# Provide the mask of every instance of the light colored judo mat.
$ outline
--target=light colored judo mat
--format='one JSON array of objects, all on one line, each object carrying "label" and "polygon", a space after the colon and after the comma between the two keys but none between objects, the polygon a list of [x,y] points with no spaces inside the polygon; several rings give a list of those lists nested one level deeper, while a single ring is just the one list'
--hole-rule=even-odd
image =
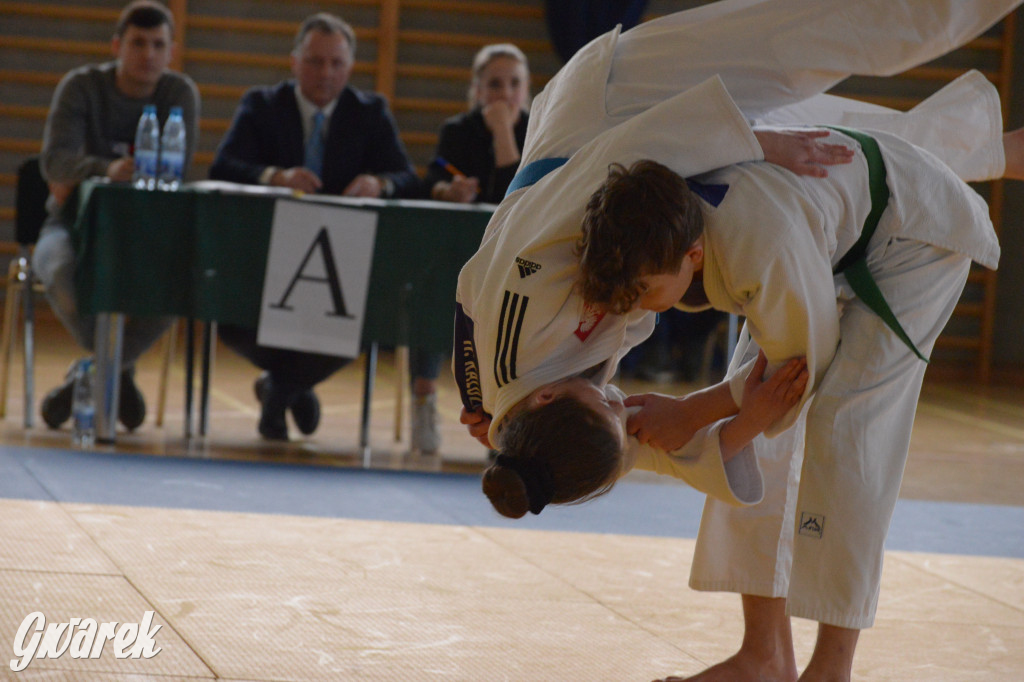
[{"label": "light colored judo mat", "polygon": [[[98,622],[138,623],[152,610],[158,653],[150,658],[117,658],[109,641],[98,658],[34,658],[20,674],[3,667],[10,680],[230,679],[235,680],[648,680],[657,675],[693,673],[729,654],[742,630],[734,597],[692,592],[685,584],[694,542],[684,539],[79,504],[10,500],[0,502],[4,520],[0,534],[0,631],[9,658],[14,659],[13,638],[28,613],[42,612],[50,624],[90,617]],[[854,676],[860,680],[1019,680],[1024,670],[1024,560],[894,552],[887,555],[878,624],[863,635]],[[813,647],[814,624],[795,620],[797,649],[804,659]]]},{"label": "light colored judo mat", "polygon": [[[282,467],[127,456],[5,449],[0,458],[0,647],[5,654],[0,679],[115,681],[206,679],[251,680],[648,680],[668,674],[692,674],[732,653],[742,629],[736,596],[693,592],[685,585],[695,541],[685,536],[696,524],[697,496],[680,486],[628,482],[594,505],[550,510],[519,523],[500,519],[486,508],[475,477]],[[1021,508],[900,502],[893,530],[898,547],[936,547],[959,532],[984,538],[972,555],[892,549],[887,553],[877,625],[862,634],[855,670],[856,680],[1009,681],[1024,679],[1024,557]],[[70,646],[54,658],[63,640],[40,637],[24,671],[12,671],[31,648],[36,612],[50,625],[65,623]],[[794,624],[798,661],[808,660],[816,624],[797,620]],[[85,620],[118,624],[109,642],[90,634]]]}]

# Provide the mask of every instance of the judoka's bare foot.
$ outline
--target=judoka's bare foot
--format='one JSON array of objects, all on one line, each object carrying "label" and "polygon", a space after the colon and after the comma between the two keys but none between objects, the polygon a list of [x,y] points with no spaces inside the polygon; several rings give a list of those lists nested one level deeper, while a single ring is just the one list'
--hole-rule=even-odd
[{"label": "judoka's bare foot", "polygon": [[1003,179],[1011,179],[1024,180],[1024,127],[1004,133],[1003,138],[1004,151],[1006,162]]},{"label": "judoka's bare foot", "polygon": [[760,660],[756,657],[741,650],[740,652],[726,660],[694,676],[684,677],[671,676],[656,682],[794,682],[798,679],[795,661],[792,655],[774,657],[769,660]]},{"label": "judoka's bare foot", "polygon": [[815,648],[810,661],[799,679],[800,682],[850,682],[852,674],[853,660],[860,630],[844,628],[824,624],[820,624]]},{"label": "judoka's bare foot", "polygon": [[798,677],[789,618],[786,614],[786,600],[782,598],[769,598],[751,595],[742,595],[745,629],[740,651],[731,657],[692,677],[667,677],[661,682],[796,682]]}]

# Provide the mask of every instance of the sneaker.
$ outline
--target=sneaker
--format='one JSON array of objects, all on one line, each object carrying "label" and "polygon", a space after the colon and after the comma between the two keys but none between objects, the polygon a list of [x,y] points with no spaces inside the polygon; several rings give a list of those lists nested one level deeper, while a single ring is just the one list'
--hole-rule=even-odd
[{"label": "sneaker", "polygon": [[144,422],[146,414],[146,407],[144,397],[134,381],[134,369],[123,370],[120,378],[118,416],[119,420],[129,431],[133,431]]},{"label": "sneaker", "polygon": [[49,428],[58,429],[71,418],[74,383],[74,378],[79,360],[72,362],[62,385],[50,391],[43,399],[41,405],[41,416]]},{"label": "sneaker", "polygon": [[441,439],[436,408],[436,392],[424,395],[413,395],[411,407],[411,449],[424,454],[434,454],[440,449]]}]

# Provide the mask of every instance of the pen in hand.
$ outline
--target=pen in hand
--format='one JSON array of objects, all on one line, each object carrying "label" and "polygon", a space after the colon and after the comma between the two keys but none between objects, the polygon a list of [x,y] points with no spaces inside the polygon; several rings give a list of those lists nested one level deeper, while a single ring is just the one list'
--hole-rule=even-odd
[{"label": "pen in hand", "polygon": [[434,161],[435,164],[442,168],[455,177],[467,177],[453,165],[442,157],[437,157]]}]

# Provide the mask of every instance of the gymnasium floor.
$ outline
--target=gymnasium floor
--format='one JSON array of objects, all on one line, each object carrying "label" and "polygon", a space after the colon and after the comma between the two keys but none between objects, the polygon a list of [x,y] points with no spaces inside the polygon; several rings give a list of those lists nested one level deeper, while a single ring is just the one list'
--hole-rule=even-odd
[{"label": "gymnasium floor", "polygon": [[[0,648],[5,654],[0,679],[116,681],[206,679],[255,680],[648,680],[670,674],[692,674],[732,653],[742,631],[736,596],[692,592],[686,585],[701,505],[700,495],[673,481],[634,473],[605,498],[580,507],[550,508],[540,516],[511,522],[493,513],[478,488],[485,453],[457,425],[458,400],[449,376],[442,387],[445,446],[441,458],[412,457],[393,437],[395,394],[389,359],[383,359],[374,404],[372,470],[358,468],[357,436],[360,366],[349,367],[323,386],[324,424],[313,438],[274,448],[258,441],[252,384],[257,372],[223,348],[217,351],[210,435],[202,442],[182,439],[182,368],[174,368],[165,427],[155,428],[151,419],[136,433],[89,452],[69,449],[69,432],[21,428],[21,381],[14,375],[7,414],[0,428]],[[1009,681],[1024,680],[1024,389],[984,389],[929,383],[920,406],[909,465],[888,546],[877,625],[862,634],[855,671],[856,680]],[[110,642],[99,659],[36,659],[20,674],[10,671],[16,633],[27,615],[39,611],[53,624],[77,618],[135,623],[154,610],[156,657],[118,660]],[[36,375],[40,394],[58,382],[75,352],[61,329],[43,319]],[[152,406],[158,358],[154,351],[140,363],[138,381]],[[794,625],[799,662],[807,661],[816,626],[797,620]],[[663,392],[682,392],[686,386],[661,386]]]}]

